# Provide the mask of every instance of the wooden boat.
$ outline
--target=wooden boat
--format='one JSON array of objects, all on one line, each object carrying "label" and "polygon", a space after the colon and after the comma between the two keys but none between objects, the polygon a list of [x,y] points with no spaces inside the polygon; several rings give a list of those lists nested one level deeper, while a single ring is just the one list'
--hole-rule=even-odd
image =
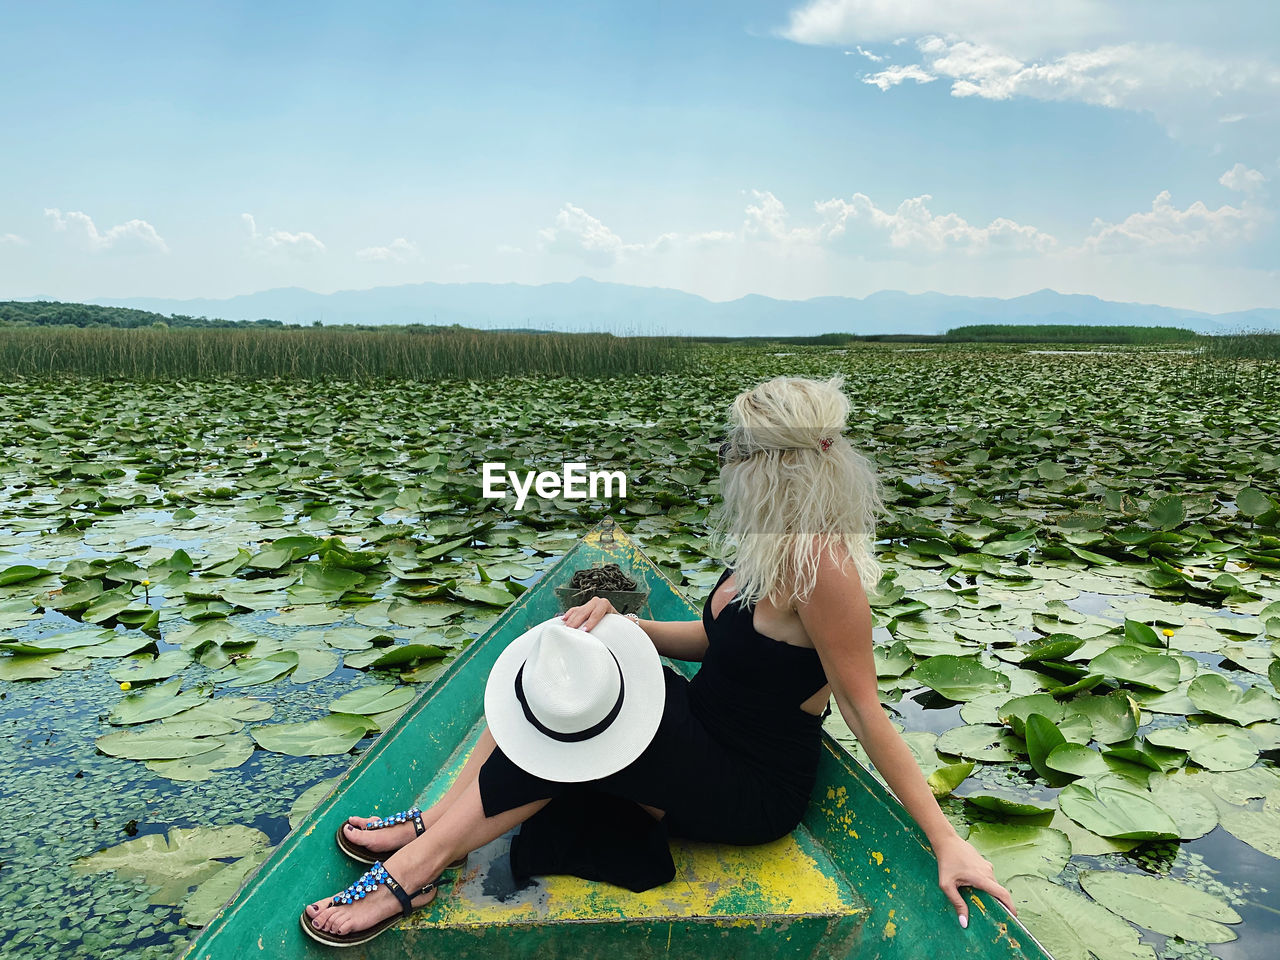
[{"label": "wooden boat", "polygon": [[[895,798],[825,731],[820,772],[807,814],[791,836],[760,846],[719,845],[672,839],[677,879],[641,894],[568,876],[538,877],[521,889],[514,885],[506,856],[511,833],[472,853],[463,874],[431,903],[366,945],[342,951],[359,958],[610,958],[614,960],[655,957],[896,960],[958,957],[1048,960],[1048,954],[998,900],[969,889],[971,924],[963,931],[937,883],[937,865],[923,835]],[[607,516],[526,592],[357,760],[331,792],[255,871],[184,953],[185,960],[233,960],[335,956],[333,949],[309,940],[297,919],[305,903],[345,887],[364,870],[340,853],[333,840],[337,827],[349,814],[384,815],[417,804],[425,809],[444,792],[468,757],[483,724],[483,690],[492,663],[509,640],[560,612],[554,590],[580,568],[613,561],[649,590],[647,619],[698,619],[701,608],[680,594],[635,544]],[[699,665],[669,660],[690,676]]]}]

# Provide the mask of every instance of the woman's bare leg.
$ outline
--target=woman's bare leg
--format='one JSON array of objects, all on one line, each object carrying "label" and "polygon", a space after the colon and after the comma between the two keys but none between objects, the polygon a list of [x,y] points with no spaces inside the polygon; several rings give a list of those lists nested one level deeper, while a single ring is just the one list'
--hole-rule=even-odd
[{"label": "woman's bare leg", "polygon": [[[383,861],[388,872],[407,892],[419,889],[442,872],[445,864],[499,837],[540,810],[549,800],[541,799],[488,818],[484,813],[478,783],[473,780],[422,835],[400,848]],[[332,905],[330,896],[306,906],[306,912],[316,927],[339,934],[366,929],[379,921],[400,911],[399,901],[384,885],[351,905]],[[435,895],[434,891],[413,900],[415,906],[429,902]]]},{"label": "woman's bare leg", "polygon": [[[477,781],[480,768],[492,753],[496,744],[486,724],[472,752],[450,787],[442,797],[428,809],[422,812],[423,827],[430,828],[452,804],[458,800],[469,786]],[[356,828],[364,826],[370,818],[351,815],[344,829],[348,840],[376,855],[396,850],[416,837],[413,824],[409,822],[369,832]]]}]

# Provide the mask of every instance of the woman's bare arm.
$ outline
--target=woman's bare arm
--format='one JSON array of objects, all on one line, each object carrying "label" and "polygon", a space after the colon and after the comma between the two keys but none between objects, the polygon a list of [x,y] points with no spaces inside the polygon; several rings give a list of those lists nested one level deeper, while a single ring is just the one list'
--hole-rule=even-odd
[{"label": "woman's bare arm", "polygon": [[820,657],[841,714],[892,791],[926,835],[939,861],[939,884],[956,909],[964,926],[968,913],[958,888],[966,884],[989,891],[1014,912],[1010,893],[995,881],[990,863],[962,838],[943,814],[914,756],[881,707],[873,655],[870,607],[852,562],[843,572],[825,551],[820,561],[817,585],[807,602],[797,603],[798,614]]},{"label": "woman's bare arm", "polygon": [[[649,637],[660,655],[673,659],[688,661],[701,661],[709,644],[703,621],[699,619],[695,621],[668,621],[640,620],[639,624]],[[582,604],[571,608],[561,615],[568,626],[589,631],[606,615],[617,611],[607,599],[595,597]]]}]

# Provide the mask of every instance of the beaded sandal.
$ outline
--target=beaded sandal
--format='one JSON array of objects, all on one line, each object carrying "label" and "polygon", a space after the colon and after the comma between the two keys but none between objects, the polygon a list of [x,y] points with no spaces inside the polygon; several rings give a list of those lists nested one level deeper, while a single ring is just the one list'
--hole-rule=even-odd
[{"label": "beaded sandal", "polygon": [[[416,805],[408,810],[396,813],[386,818],[371,818],[363,828],[352,824],[355,829],[374,830],[402,823],[408,819],[412,821],[415,832],[415,838],[425,832],[425,827],[422,822],[420,809]],[[337,828],[336,841],[340,849],[351,858],[362,864],[372,864],[377,862],[375,857],[371,856],[371,852],[350,842],[345,834],[345,828],[348,824],[344,823]],[[445,872],[456,871],[465,866],[467,854],[445,866]]]},{"label": "beaded sandal", "polygon": [[304,932],[316,941],[332,946],[354,946],[370,941],[400,920],[417,910],[422,909],[434,902],[434,898],[426,904],[416,907],[412,903],[413,897],[419,896],[453,880],[443,878],[443,874],[413,893],[406,892],[400,884],[388,874],[381,861],[375,861],[372,867],[345,890],[333,897],[330,904],[334,906],[354,903],[364,898],[380,886],[384,885],[394,894],[401,904],[401,914],[387,917],[367,929],[346,934],[338,934],[316,928],[304,909],[300,916],[300,922]]}]

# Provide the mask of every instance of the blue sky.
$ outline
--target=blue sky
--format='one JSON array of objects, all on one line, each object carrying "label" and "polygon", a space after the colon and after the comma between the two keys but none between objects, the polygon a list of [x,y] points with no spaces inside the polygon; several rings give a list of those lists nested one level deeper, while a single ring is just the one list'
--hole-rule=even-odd
[{"label": "blue sky", "polygon": [[1274,216],[1280,188],[1280,6],[1259,2],[1044,0],[1030,17],[1022,0],[821,0],[747,3],[112,3],[6,3],[0,50],[7,78],[0,109],[6,144],[0,156],[0,297],[218,297],[295,284],[322,292],[421,281],[549,282],[580,277],[683,289],[719,300],[754,293],[797,299],[887,289],[1010,297],[1043,288],[1213,311],[1280,305],[1280,233]]}]

